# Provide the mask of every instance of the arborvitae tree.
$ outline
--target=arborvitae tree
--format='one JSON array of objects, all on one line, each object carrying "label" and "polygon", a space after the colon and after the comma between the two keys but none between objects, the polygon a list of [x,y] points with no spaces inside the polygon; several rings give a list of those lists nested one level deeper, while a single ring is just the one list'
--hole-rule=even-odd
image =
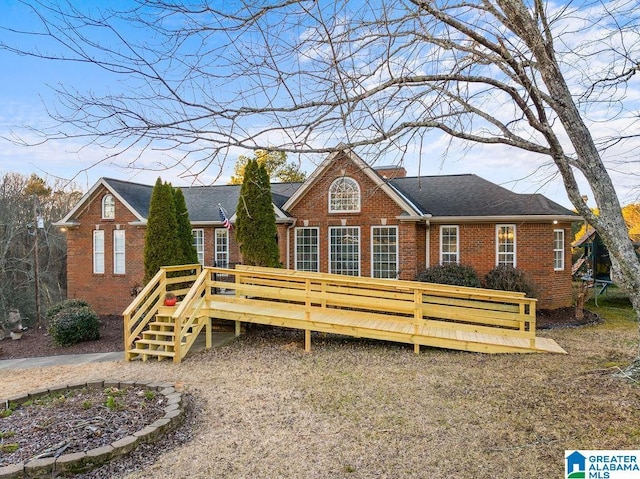
[{"label": "arborvitae tree", "polygon": [[198,263],[198,258],[197,251],[193,244],[192,228],[183,192],[179,187],[174,190],[174,195],[177,225],[177,234],[179,249],[178,254],[179,264],[194,264]]},{"label": "arborvitae tree", "polygon": [[178,227],[176,216],[176,209],[173,188],[169,183],[164,183],[158,178],[152,192],[145,236],[144,257],[145,274],[144,283],[148,282],[162,266],[180,264],[181,262],[178,256],[179,246],[176,232]]},{"label": "arborvitae tree", "polygon": [[264,166],[258,164],[256,160],[252,159],[247,162],[244,173],[244,180],[242,184],[239,201],[236,211],[236,238],[239,244],[243,259],[246,264],[259,266],[280,267],[279,252],[277,241],[277,232],[270,188],[269,176]]}]

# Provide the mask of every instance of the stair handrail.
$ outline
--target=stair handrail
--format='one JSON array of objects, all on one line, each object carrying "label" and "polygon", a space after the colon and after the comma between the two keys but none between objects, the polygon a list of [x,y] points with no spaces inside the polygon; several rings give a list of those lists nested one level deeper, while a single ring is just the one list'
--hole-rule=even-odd
[{"label": "stair handrail", "polygon": [[150,321],[154,318],[158,311],[158,308],[166,291],[166,268],[160,268],[156,274],[144,287],[123,313],[124,333],[124,347],[125,353],[130,349],[135,339]]},{"label": "stair handrail", "polygon": [[[174,350],[175,354],[174,358],[174,362],[179,362],[189,349],[184,352],[181,351],[182,347],[182,340],[188,327],[185,324],[190,326],[197,316],[197,314],[202,308],[204,301],[196,302],[203,299],[203,292],[206,292],[207,280],[209,271],[204,267],[171,317],[174,323]],[[189,310],[190,316],[184,322],[182,318]]]}]

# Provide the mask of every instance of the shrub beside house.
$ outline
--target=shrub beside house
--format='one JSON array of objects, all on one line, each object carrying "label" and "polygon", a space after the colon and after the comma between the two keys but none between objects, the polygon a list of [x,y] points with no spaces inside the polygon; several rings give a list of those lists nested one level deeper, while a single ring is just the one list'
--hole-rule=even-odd
[{"label": "shrub beside house", "polygon": [[[538,194],[517,194],[472,174],[463,175],[407,177],[403,168],[372,168],[350,150],[333,153],[302,183],[271,183],[271,195],[276,215],[277,237],[281,263],[286,268],[385,278],[413,279],[426,268],[439,264],[458,263],[472,266],[481,278],[498,265],[516,266],[534,280],[540,308],[555,308],[572,305],[570,227],[580,219],[575,213]],[[68,242],[68,296],[87,299],[99,314],[120,314],[131,301],[130,291],[142,282],[144,275],[142,252],[152,186],[102,177],[57,225],[66,229]],[[233,223],[240,193],[240,185],[182,188],[193,230],[193,239],[201,264],[225,266],[243,262],[232,229],[225,228],[219,213],[219,204]]]}]

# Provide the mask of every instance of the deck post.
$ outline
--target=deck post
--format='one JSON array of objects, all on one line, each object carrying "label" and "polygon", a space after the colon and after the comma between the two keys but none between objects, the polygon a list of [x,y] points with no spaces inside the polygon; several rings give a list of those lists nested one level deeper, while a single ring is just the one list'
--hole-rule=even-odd
[{"label": "deck post", "polygon": [[416,354],[420,354],[420,344],[416,343],[414,343],[414,353]]},{"label": "deck post", "polygon": [[181,333],[181,317],[176,315],[173,319],[174,319],[174,352],[173,363],[180,363],[182,358],[181,355],[181,340],[182,342]]},{"label": "deck post", "polygon": [[305,331],[305,352],[311,352],[311,330],[307,329]]},{"label": "deck post", "polygon": [[207,317],[206,321],[205,330],[205,348],[207,349],[211,349],[212,343],[212,322],[211,317]]},{"label": "deck post", "polygon": [[235,336],[237,337],[241,335],[241,321],[235,321]]}]

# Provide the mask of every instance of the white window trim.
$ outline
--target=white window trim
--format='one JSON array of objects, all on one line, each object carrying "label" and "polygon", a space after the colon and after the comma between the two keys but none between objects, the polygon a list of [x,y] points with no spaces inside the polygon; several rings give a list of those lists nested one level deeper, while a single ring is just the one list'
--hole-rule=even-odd
[{"label": "white window trim", "polygon": [[370,267],[371,277],[375,279],[374,272],[374,230],[383,228],[390,229],[394,229],[395,231],[396,244],[395,245],[395,255],[396,259],[395,270],[396,274],[395,278],[384,278],[387,279],[398,279],[399,275],[399,244],[398,227],[394,225],[372,225],[370,229],[370,239],[371,237],[370,245]]},{"label": "white window trim", "polygon": [[[341,176],[333,181],[329,187],[327,196],[328,200],[328,209],[329,213],[357,213],[361,212],[362,198],[360,186],[358,182],[354,179],[350,177],[346,176]],[[345,180],[351,180],[355,185],[357,190],[358,198],[358,205],[356,209],[348,210],[334,210],[332,207],[332,190],[335,184],[340,181],[344,181]]]},{"label": "white window trim", "polygon": [[[93,230],[93,274],[105,274],[105,234],[104,230]],[[99,255],[102,259],[102,270],[100,271],[97,267],[97,258]],[[97,249],[97,242],[98,236],[101,240],[101,249]]]},{"label": "white window trim", "polygon": [[[229,230],[225,228],[214,228],[214,253],[213,262],[215,266],[222,267],[229,267],[230,252],[229,235]],[[226,266],[220,266],[217,261],[219,252],[218,249],[218,244],[217,240],[219,231],[224,233],[226,240],[226,249],[224,252],[226,255]]]},{"label": "white window trim", "polygon": [[357,261],[358,268],[356,276],[360,276],[361,274],[362,251],[361,248],[362,241],[361,228],[360,226],[330,226],[328,229],[328,236],[327,240],[328,244],[328,266],[327,271],[332,274],[341,274],[333,272],[331,265],[332,261],[331,242],[332,234],[331,236],[331,231],[335,229],[352,228],[358,230],[358,263]]},{"label": "white window trim", "polygon": [[[191,230],[194,241],[194,246],[196,250],[199,262],[204,267],[205,255],[205,230],[201,228],[197,228]],[[193,234],[197,232],[201,233],[201,238],[202,240],[199,246],[202,249],[198,249],[198,245],[195,241],[195,234]]]},{"label": "white window trim", "polygon": [[456,251],[455,255],[456,259],[455,264],[460,264],[460,231],[458,225],[440,225],[439,232],[439,265],[445,264],[443,262],[444,253],[443,248],[443,228],[454,228],[456,231]]},{"label": "white window trim", "polygon": [[[107,219],[111,220],[115,219],[115,199],[113,195],[108,193],[109,194],[105,194],[102,198],[101,205],[101,218],[103,219]],[[106,203],[109,198],[113,203],[113,216],[106,216]]]},{"label": "white window trim", "polygon": [[513,255],[513,268],[517,267],[517,229],[515,224],[496,224],[495,231],[495,239],[496,243],[495,252],[495,263],[497,267],[500,263],[499,262],[499,246],[500,244],[498,234],[499,236],[499,229],[502,227],[508,227],[512,228],[514,233],[513,244],[514,248]]},{"label": "white window trim", "polygon": [[[553,239],[554,245],[553,252],[554,271],[565,271],[565,229],[554,229],[553,235]],[[561,233],[562,237],[562,246],[559,250],[555,247],[556,233]],[[561,252],[561,267],[556,267],[556,263],[555,259],[556,255],[556,252]]]},{"label": "white window trim", "polygon": [[297,232],[300,230],[315,230],[317,234],[316,238],[317,240],[317,244],[316,263],[318,266],[318,272],[320,269],[320,227],[295,227],[294,230],[294,269],[298,271],[298,237]]},{"label": "white window trim", "polygon": [[[122,275],[126,274],[126,239],[125,230],[119,230],[117,229],[113,231],[113,275]],[[122,270],[118,270],[118,266],[117,257],[121,254],[123,258],[122,265]],[[118,241],[116,241],[116,237],[121,235],[122,237],[121,245],[123,250],[119,251],[117,248]]]}]

